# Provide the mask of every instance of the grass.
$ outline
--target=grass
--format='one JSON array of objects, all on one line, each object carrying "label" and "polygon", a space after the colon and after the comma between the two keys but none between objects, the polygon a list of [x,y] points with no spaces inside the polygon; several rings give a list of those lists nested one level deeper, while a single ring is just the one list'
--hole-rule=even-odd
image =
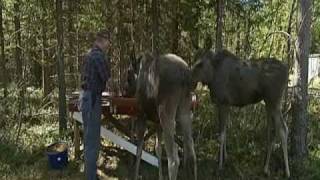
[{"label": "grass", "polygon": [[[216,119],[217,115],[207,95],[199,98],[201,98],[201,105],[194,114],[194,127],[195,149],[197,154],[198,168],[198,179],[204,180],[221,179],[243,179],[247,180],[256,179],[262,180],[267,179],[285,179],[284,176],[282,154],[279,142],[276,144],[276,148],[272,155],[271,165],[271,177],[266,177],[263,173],[263,165],[265,154],[265,121],[263,105],[250,106],[242,110],[235,109],[230,113],[232,118],[229,123],[227,147],[228,155],[223,171],[218,171],[218,166],[217,157],[219,144],[218,139],[218,125]],[[58,134],[58,129],[57,118],[51,116],[46,115],[42,116],[29,116],[33,119],[26,119],[22,125],[21,135],[18,141],[15,140],[17,130],[14,116],[3,116],[6,120],[4,124],[6,128],[0,128],[0,179],[18,180],[23,179],[45,179],[84,179],[83,168],[83,160],[77,160],[73,159],[72,132],[71,126],[67,132],[70,136],[66,139],[61,139]],[[133,169],[132,164],[135,158],[129,153],[107,141],[103,141],[103,144],[99,161],[99,172],[101,179],[120,180],[132,178]],[[316,180],[320,178],[320,111],[319,100],[311,99],[309,105],[310,126],[308,137],[309,141],[309,157],[305,164],[305,168],[303,176],[305,180]],[[52,143],[61,140],[68,142],[70,149],[69,157],[70,161],[68,166],[65,170],[61,171],[50,170],[45,152],[45,147]],[[157,168],[150,166],[142,161],[140,171],[141,179],[145,179],[149,180],[157,179],[158,175]],[[29,105],[30,112],[39,112],[38,108],[45,114],[57,114],[51,108],[50,112],[46,113],[48,109]],[[153,143],[151,139],[148,143],[148,148],[152,150]],[[163,164],[165,173],[167,174],[166,162],[164,160]]]},{"label": "grass", "polygon": [[[45,152],[46,147],[53,142],[59,141],[58,128],[57,123],[51,122],[45,122],[39,125],[24,126],[18,143],[13,143],[13,141],[0,141],[0,179],[18,180],[23,179],[34,180],[38,179],[40,180],[53,179],[51,180],[59,179],[63,180],[70,179],[84,179],[83,168],[83,159],[79,160],[74,159],[72,143],[72,139],[65,139],[63,140],[69,142],[70,147],[69,152],[69,158],[70,160],[67,168],[62,171],[51,170],[48,165],[48,161]],[[101,149],[102,149],[98,163],[101,179],[126,179],[131,176],[132,170],[131,164],[135,158],[130,154],[106,141],[103,141]],[[153,179],[157,177],[157,169],[143,162],[141,163],[142,176],[148,179]]]},{"label": "grass", "polygon": [[[71,149],[70,154],[71,161],[65,170],[61,171],[50,170],[48,166],[47,158],[45,154],[45,147],[49,144],[59,139],[56,129],[58,129],[57,124],[53,123],[44,123],[41,125],[34,125],[30,127],[24,127],[24,132],[19,143],[5,142],[0,142],[0,179],[8,179],[13,180],[28,179],[32,180],[37,179],[84,179],[83,170],[83,160],[77,160],[73,159],[73,153]],[[228,158],[223,171],[218,171],[217,162],[218,143],[216,139],[212,139],[208,138],[203,141],[196,144],[198,163],[198,173],[199,179],[207,180],[216,179],[270,179],[264,175],[262,171],[263,167],[263,162],[264,152],[257,144],[237,146],[229,142],[228,147]],[[132,169],[133,156],[127,152],[112,145],[108,142],[104,141],[102,146],[101,157],[99,160],[99,172],[102,179],[127,179],[131,177]],[[307,164],[305,179],[320,179],[320,150],[314,151],[310,152],[310,158]],[[271,179],[285,179],[284,178],[282,163],[281,149],[277,148],[272,157],[271,168]],[[141,175],[142,179],[157,179],[157,169],[143,162],[141,168]],[[245,142],[248,140],[239,140]],[[162,164],[166,165],[166,161]],[[166,167],[163,168],[166,172]],[[230,141],[233,141],[231,137]],[[66,141],[71,142],[71,140]]]}]

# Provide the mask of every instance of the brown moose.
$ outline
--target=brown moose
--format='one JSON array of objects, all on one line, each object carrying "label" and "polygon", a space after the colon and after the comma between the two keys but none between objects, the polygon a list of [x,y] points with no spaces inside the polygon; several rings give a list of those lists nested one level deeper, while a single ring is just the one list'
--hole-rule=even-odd
[{"label": "brown moose", "polygon": [[217,105],[220,131],[219,169],[222,169],[223,162],[226,156],[226,127],[230,106],[236,106],[241,107],[250,104],[259,103],[262,99],[265,103],[268,120],[267,149],[267,154],[264,168],[264,172],[269,174],[269,163],[275,136],[272,132],[273,127],[281,139],[284,159],[286,176],[290,176],[288,161],[287,144],[288,129],[281,112],[281,102],[282,96],[287,84],[288,78],[288,68],[279,61],[273,58],[261,58],[254,61],[246,62],[241,60],[230,52],[226,50],[222,50],[215,53],[211,50],[206,50],[198,54],[198,61],[192,69],[192,74],[194,86],[197,82],[201,82],[209,87],[211,100]]}]

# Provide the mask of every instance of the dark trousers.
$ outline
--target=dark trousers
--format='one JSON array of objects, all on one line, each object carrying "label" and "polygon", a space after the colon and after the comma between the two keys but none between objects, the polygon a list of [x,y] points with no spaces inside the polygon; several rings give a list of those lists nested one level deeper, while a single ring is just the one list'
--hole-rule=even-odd
[{"label": "dark trousers", "polygon": [[82,115],[84,128],[84,148],[85,170],[85,174],[87,179],[90,180],[96,180],[97,178],[97,161],[99,153],[100,145],[100,137],[101,115],[101,95],[92,96],[92,92],[90,91],[84,91],[81,108]]}]

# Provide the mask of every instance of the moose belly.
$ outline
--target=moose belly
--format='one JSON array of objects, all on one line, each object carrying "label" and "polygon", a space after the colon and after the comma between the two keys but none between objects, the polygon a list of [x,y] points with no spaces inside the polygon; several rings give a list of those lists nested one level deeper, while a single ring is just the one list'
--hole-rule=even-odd
[{"label": "moose belly", "polygon": [[260,92],[256,90],[252,90],[254,91],[238,92],[235,97],[234,95],[232,98],[230,98],[229,104],[235,106],[242,107],[246,105],[253,104],[260,102],[263,98]]}]

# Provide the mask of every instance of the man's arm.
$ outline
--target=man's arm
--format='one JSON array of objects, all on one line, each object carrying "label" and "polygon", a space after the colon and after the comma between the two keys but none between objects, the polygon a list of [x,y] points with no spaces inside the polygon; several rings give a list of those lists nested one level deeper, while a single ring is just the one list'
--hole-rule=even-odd
[{"label": "man's arm", "polygon": [[109,70],[109,68],[106,63],[104,58],[103,55],[97,55],[94,60],[99,76],[104,83],[108,80],[110,76],[109,73],[110,75],[108,68]]}]

